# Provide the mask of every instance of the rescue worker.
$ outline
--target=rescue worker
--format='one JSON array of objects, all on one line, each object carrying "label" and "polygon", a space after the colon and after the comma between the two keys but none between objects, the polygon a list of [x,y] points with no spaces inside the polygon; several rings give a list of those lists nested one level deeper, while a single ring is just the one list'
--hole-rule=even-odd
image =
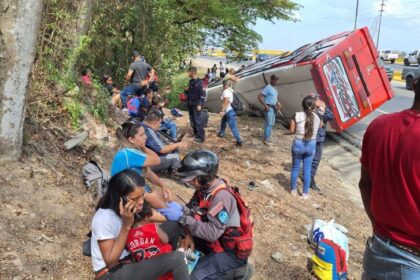
[{"label": "rescue worker", "polygon": [[190,79],[188,87],[185,92],[188,98],[187,102],[188,106],[191,127],[193,128],[193,132],[195,137],[194,140],[196,142],[201,143],[205,141],[205,137],[204,122],[202,115],[202,109],[206,98],[206,94],[203,88],[203,84],[202,80],[198,78],[197,71],[197,67],[190,67],[188,71],[188,75]]},{"label": "rescue worker", "polygon": [[[251,220],[249,210],[236,189],[229,187],[225,181],[217,176],[219,164],[218,156],[212,152],[204,150],[197,150],[189,153],[182,161],[177,173],[181,180],[196,190],[183,215],[178,219],[179,223],[185,226],[194,238],[195,248],[202,252],[205,256],[201,257],[190,276],[192,280],[207,279],[249,279],[252,273],[252,267],[246,263],[252,249],[252,232],[253,224]],[[242,244],[241,248],[236,247],[238,243]]]}]

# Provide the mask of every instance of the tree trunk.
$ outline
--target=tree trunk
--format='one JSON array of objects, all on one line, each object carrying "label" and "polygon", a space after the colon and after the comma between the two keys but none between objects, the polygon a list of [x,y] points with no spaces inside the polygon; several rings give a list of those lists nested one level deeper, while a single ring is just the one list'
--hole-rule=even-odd
[{"label": "tree trunk", "polygon": [[29,88],[29,81],[35,55],[35,51],[39,25],[42,13],[42,0],[0,0],[0,105],[0,161],[5,160],[15,160],[20,156],[22,148],[22,138],[23,124],[25,112],[25,103],[27,92]]}]

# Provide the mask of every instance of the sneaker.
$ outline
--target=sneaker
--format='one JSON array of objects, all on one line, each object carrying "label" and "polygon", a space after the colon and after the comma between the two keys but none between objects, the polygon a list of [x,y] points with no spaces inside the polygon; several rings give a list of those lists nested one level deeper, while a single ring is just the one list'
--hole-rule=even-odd
[{"label": "sneaker", "polygon": [[194,138],[194,141],[198,143],[202,143],[205,141],[202,139],[198,138]]},{"label": "sneaker", "polygon": [[127,111],[128,113],[128,109],[127,108],[123,108],[121,111],[126,113]]},{"label": "sneaker", "polygon": [[301,197],[304,201],[305,200],[309,199],[309,194],[305,193],[303,193]]},{"label": "sneaker", "polygon": [[235,146],[240,147],[241,147],[243,143],[241,142],[243,141],[239,141],[238,143],[238,140],[235,144]]},{"label": "sneaker", "polygon": [[217,135],[217,137],[222,138],[224,138],[224,134],[221,134],[220,131]]},{"label": "sneaker", "polygon": [[297,196],[297,190],[295,189],[296,190],[291,190],[290,193],[292,196]]}]

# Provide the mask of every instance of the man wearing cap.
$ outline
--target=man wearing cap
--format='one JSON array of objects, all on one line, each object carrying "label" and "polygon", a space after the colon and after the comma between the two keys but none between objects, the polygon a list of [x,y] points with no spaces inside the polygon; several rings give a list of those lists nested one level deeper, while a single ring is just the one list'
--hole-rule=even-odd
[{"label": "man wearing cap", "polygon": [[[125,80],[126,87],[122,90],[120,94],[123,107],[126,108],[127,104],[127,96],[133,93],[138,96],[144,95],[145,90],[154,80],[154,69],[147,63],[143,61],[138,51],[132,51],[132,58],[133,62],[130,65]],[[149,74],[149,79],[146,78]]]},{"label": "man wearing cap", "polygon": [[311,173],[311,179],[310,188],[311,188],[317,191],[321,191],[320,190],[315,181],[315,178],[322,154],[323,143],[325,142],[326,134],[326,126],[328,121],[331,121],[335,118],[332,112],[325,104],[320,98],[319,94],[315,93],[309,94],[314,97],[316,101],[315,100],[316,109],[315,113],[316,113],[322,122],[322,126],[319,127],[316,138],[316,149],[314,157],[312,162]]},{"label": "man wearing cap", "polygon": [[264,107],[265,115],[265,122],[263,143],[266,145],[273,145],[270,141],[271,134],[272,128],[275,123],[275,115],[276,111],[281,109],[281,104],[277,101],[278,93],[276,88],[275,88],[278,84],[279,78],[275,75],[271,75],[270,80],[270,84],[266,85],[262,92],[259,94],[258,98],[261,103]]}]

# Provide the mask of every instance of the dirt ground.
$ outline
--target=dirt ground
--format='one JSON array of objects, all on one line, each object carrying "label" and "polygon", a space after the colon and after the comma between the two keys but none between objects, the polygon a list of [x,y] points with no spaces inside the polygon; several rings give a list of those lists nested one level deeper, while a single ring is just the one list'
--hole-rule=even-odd
[{"label": "dirt ground", "polygon": [[[69,129],[59,128],[52,122],[41,125],[27,121],[26,128],[27,139],[20,162],[8,163],[0,167],[0,220],[0,279],[93,279],[90,258],[82,256],[81,246],[89,229],[96,202],[81,181],[81,167],[90,159],[96,159],[104,168],[109,169],[112,158],[118,147],[113,128],[98,130],[99,125],[90,124],[90,137],[81,147],[65,152],[62,145],[69,137]],[[360,279],[364,243],[371,231],[370,224],[363,210],[352,202],[348,193],[342,187],[342,182],[336,169],[325,161],[321,163],[318,175],[318,183],[323,189],[321,194],[312,192],[309,200],[305,201],[289,194],[291,159],[290,147],[294,136],[285,135],[286,130],[277,124],[273,132],[274,147],[265,147],[261,142],[263,119],[244,117],[239,118],[239,128],[244,141],[244,147],[235,148],[229,128],[225,139],[216,138],[216,134],[220,119],[217,115],[211,114],[205,144],[197,144],[187,137],[188,147],[182,154],[194,149],[206,148],[217,153],[221,160],[220,173],[240,189],[252,210],[255,223],[255,247],[251,259],[255,269],[254,279],[312,279],[305,266],[313,250],[307,245],[305,225],[310,224],[314,218],[333,219],[349,229],[350,252],[349,269],[350,279]],[[169,179],[165,179],[172,191],[187,199],[193,192]],[[179,126],[185,129],[190,126],[185,116],[176,120]],[[281,262],[275,262],[270,258],[274,252],[281,252]],[[247,187],[250,181],[256,182],[257,188],[250,191]],[[110,139],[98,140],[93,138],[106,138]]]}]

